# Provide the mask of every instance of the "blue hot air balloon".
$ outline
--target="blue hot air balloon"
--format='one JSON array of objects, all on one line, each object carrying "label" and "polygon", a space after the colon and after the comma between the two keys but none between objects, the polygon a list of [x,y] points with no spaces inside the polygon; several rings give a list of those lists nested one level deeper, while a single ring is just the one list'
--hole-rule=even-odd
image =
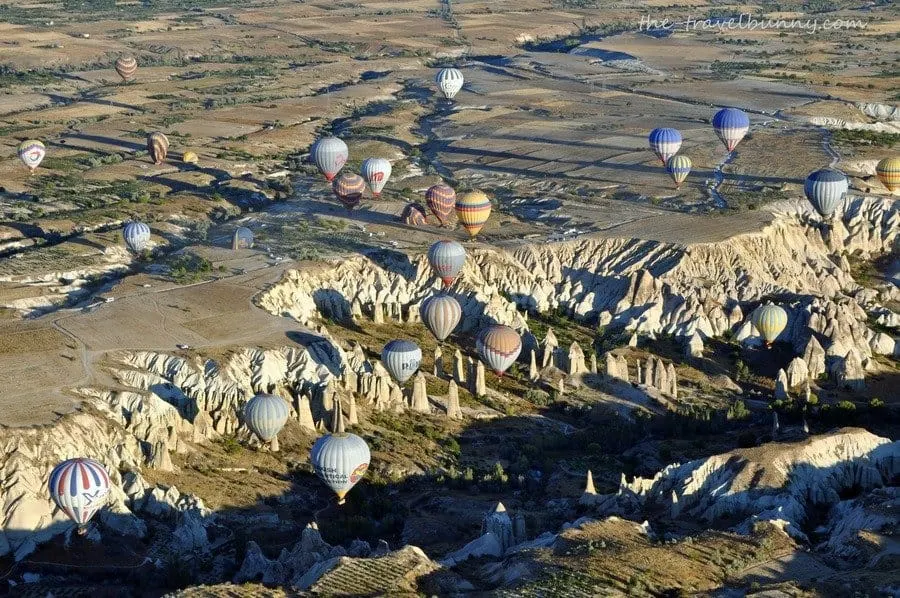
[{"label": "blue hot air balloon", "polygon": [[[277,436],[285,424],[289,415],[289,405],[280,397],[275,395],[260,393],[251,398],[245,406],[243,413],[245,422],[250,430],[265,442],[277,441]],[[277,450],[277,444],[272,448]]]},{"label": "blue hot air balloon", "polygon": [[813,171],[806,179],[804,190],[807,198],[819,214],[825,218],[831,217],[840,205],[849,187],[847,177],[840,171],[829,168]]},{"label": "blue hot air balloon", "polygon": [[660,161],[664,164],[673,156],[678,152],[682,144],[682,136],[680,132],[673,128],[655,128],[649,135],[649,145]]},{"label": "blue hot air balloon", "polygon": [[123,237],[126,244],[131,251],[138,253],[142,251],[146,248],[151,236],[151,232],[149,226],[141,222],[134,221],[127,224],[123,230]]},{"label": "blue hot air balloon", "polygon": [[734,108],[725,108],[718,111],[713,118],[712,124],[716,134],[728,150],[729,152],[734,150],[738,143],[742,140],[749,130],[750,121],[748,116],[744,111]]}]

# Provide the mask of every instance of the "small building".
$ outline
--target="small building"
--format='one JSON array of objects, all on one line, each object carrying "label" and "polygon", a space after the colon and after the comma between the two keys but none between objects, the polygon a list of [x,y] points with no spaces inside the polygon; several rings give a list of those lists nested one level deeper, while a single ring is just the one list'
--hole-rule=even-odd
[{"label": "small building", "polygon": [[245,249],[249,249],[253,247],[254,241],[254,237],[252,231],[246,227],[239,227],[234,232],[232,240],[232,250]]}]

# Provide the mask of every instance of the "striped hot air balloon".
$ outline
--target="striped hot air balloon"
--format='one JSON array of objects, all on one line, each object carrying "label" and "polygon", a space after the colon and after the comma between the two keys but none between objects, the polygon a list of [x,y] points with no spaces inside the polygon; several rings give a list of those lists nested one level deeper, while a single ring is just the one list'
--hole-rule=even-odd
[{"label": "striped hot air balloon", "polygon": [[410,203],[405,208],[402,215],[402,219],[404,223],[411,226],[420,227],[426,225],[427,217],[424,207],[417,203]]},{"label": "striped hot air balloon", "polygon": [[447,240],[442,240],[431,245],[428,252],[428,260],[435,273],[442,281],[445,288],[451,286],[456,279],[465,264],[466,256],[465,249],[458,242]]},{"label": "striped hot air balloon", "polygon": [[767,346],[770,346],[777,338],[785,328],[788,322],[788,316],[786,311],[779,306],[769,303],[759,307],[753,312],[751,320],[753,325],[763,338]]},{"label": "striped hot air balloon", "polygon": [[491,209],[491,203],[488,197],[482,191],[474,191],[466,193],[459,197],[456,203],[456,212],[459,221],[469,234],[471,238],[475,237],[490,217]]},{"label": "striped hot air balloon", "polygon": [[712,122],[713,127],[716,134],[729,151],[733,151],[738,144],[748,132],[750,123],[748,115],[744,111],[734,108],[725,108],[718,111],[714,116]]},{"label": "striped hot air balloon", "polygon": [[35,140],[25,140],[17,147],[17,154],[20,160],[30,171],[33,174],[43,160],[46,154],[46,147],[41,141]]},{"label": "striped hot air balloon", "polygon": [[683,155],[676,155],[669,158],[666,164],[666,169],[669,174],[676,184],[676,187],[680,187],[691,171],[692,165],[691,159]]},{"label": "striped hot air balloon", "polygon": [[288,403],[280,397],[272,394],[260,393],[251,398],[244,407],[243,412],[244,421],[249,429],[264,442],[272,442],[284,426],[290,413]]},{"label": "striped hot air balloon", "polygon": [[314,144],[311,149],[310,155],[311,159],[316,165],[320,172],[325,176],[328,181],[332,181],[347,161],[349,153],[346,143],[337,137],[331,136],[317,140]]},{"label": "striped hot air balloon", "polygon": [[310,460],[318,477],[338,496],[338,504],[344,504],[346,495],[362,478],[368,469],[371,457],[369,448],[364,440],[356,435],[345,431],[340,401],[335,401],[334,431],[319,438],[311,449]]},{"label": "striped hot air balloon", "polygon": [[456,200],[456,194],[453,188],[447,185],[439,184],[428,188],[425,195],[428,207],[437,218],[442,225],[446,225],[447,221],[455,206]]},{"label": "striped hot air balloon", "polygon": [[137,69],[137,62],[135,58],[131,56],[122,56],[117,59],[115,63],[115,69],[124,82],[127,82],[133,78]]},{"label": "striped hot air balloon", "polygon": [[895,156],[882,159],[876,166],[876,174],[883,185],[892,193],[900,188],[900,156]]},{"label": "striped hot air balloon", "polygon": [[480,333],[476,342],[476,348],[483,361],[500,376],[516,361],[521,351],[522,343],[520,335],[511,327],[503,325],[492,325]]},{"label": "striped hot air balloon", "polygon": [[649,135],[648,141],[651,148],[662,164],[666,164],[668,160],[678,152],[682,144],[682,136],[680,132],[673,128],[655,128]]},{"label": "striped hot air balloon", "polygon": [[400,385],[404,384],[419,368],[422,358],[422,353],[420,347],[411,341],[399,340],[393,340],[386,344],[382,351],[381,358],[384,366]]},{"label": "striped hot air balloon", "polygon": [[462,314],[462,310],[458,301],[450,295],[440,294],[428,298],[423,301],[420,308],[421,317],[426,326],[437,339],[442,342],[450,335],[460,322]]},{"label": "striped hot air balloon", "polygon": [[332,185],[333,192],[338,199],[344,206],[349,211],[359,204],[366,187],[366,183],[362,177],[354,173],[344,173],[333,180]]},{"label": "striped hot air balloon", "polygon": [[123,230],[123,238],[128,248],[135,253],[139,253],[146,248],[151,237],[151,231],[148,225],[142,222],[135,221],[127,223]]},{"label": "striped hot air balloon", "polygon": [[381,158],[368,158],[361,164],[361,173],[372,191],[374,196],[378,197],[390,177],[392,170],[391,164],[387,159]]},{"label": "striped hot air balloon", "polygon": [[813,172],[807,177],[804,188],[805,194],[807,198],[819,214],[824,218],[828,218],[832,216],[840,205],[849,188],[847,177],[840,171],[829,168],[825,168]]},{"label": "striped hot air balloon", "polygon": [[147,142],[147,147],[149,154],[155,165],[160,165],[165,161],[169,146],[169,141],[164,133],[157,131],[148,135]]},{"label": "striped hot air balloon", "polygon": [[84,532],[87,522],[105,505],[110,489],[110,481],[108,473],[102,464],[95,460],[86,458],[77,458],[64,461],[56,466],[51,472],[48,484],[51,497],[57,506],[71,519],[77,524],[80,533]]},{"label": "striped hot air balloon", "polygon": [[461,71],[455,68],[443,68],[437,74],[435,80],[439,89],[446,99],[452,100],[458,92],[462,89],[464,82],[464,77]]}]

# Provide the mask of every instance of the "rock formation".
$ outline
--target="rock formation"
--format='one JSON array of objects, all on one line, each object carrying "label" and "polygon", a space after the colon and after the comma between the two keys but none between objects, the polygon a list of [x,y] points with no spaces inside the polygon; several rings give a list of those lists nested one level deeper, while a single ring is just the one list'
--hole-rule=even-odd
[{"label": "rock formation", "polygon": [[458,389],[456,382],[452,380],[449,382],[447,404],[447,414],[450,419],[462,419],[462,414],[459,402]]}]

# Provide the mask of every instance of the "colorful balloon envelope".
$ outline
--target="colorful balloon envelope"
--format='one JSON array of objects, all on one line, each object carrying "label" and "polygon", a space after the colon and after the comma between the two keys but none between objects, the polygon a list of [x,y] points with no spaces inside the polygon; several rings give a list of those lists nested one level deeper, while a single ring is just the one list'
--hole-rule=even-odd
[{"label": "colorful balloon envelope", "polygon": [[419,203],[410,203],[405,208],[401,217],[404,223],[411,226],[418,227],[424,226],[427,221],[427,216],[424,208]]},{"label": "colorful balloon envelope", "polygon": [[815,171],[807,177],[804,188],[806,197],[821,216],[825,218],[830,218],[841,204],[849,188],[847,177],[840,171],[828,168]]},{"label": "colorful balloon envelope", "polygon": [[17,155],[22,162],[32,173],[36,170],[43,160],[46,154],[46,147],[41,141],[35,140],[26,140],[19,144],[17,151]]},{"label": "colorful balloon envelope", "polygon": [[876,174],[883,185],[892,193],[900,188],[900,156],[885,158],[879,161],[876,167]]},{"label": "colorful balloon envelope", "polygon": [[458,92],[462,89],[464,82],[464,77],[461,71],[455,68],[443,68],[437,74],[435,80],[439,89],[446,99],[452,100]]},{"label": "colorful balloon envelope", "polygon": [[445,288],[450,287],[454,282],[463,268],[466,258],[466,252],[462,245],[454,241],[446,240],[442,240],[431,245],[428,252],[428,260],[435,273],[441,280]]},{"label": "colorful balloon envelope", "polygon": [[142,222],[135,221],[126,224],[123,230],[123,237],[127,247],[134,253],[139,253],[147,247],[151,237],[151,231],[148,225]]},{"label": "colorful balloon envelope", "polygon": [[374,196],[378,197],[386,184],[391,174],[392,170],[391,164],[387,159],[381,158],[368,158],[361,164],[361,173],[372,191]]},{"label": "colorful balloon envelope", "polygon": [[320,172],[325,176],[328,181],[332,181],[347,161],[349,153],[347,145],[341,139],[331,136],[317,140],[312,147],[310,155],[312,160],[316,165]]},{"label": "colorful balloon envelope", "polygon": [[454,209],[456,201],[456,194],[453,188],[443,184],[431,186],[426,192],[426,202],[429,208],[442,225],[446,225],[448,220]]},{"label": "colorful balloon envelope", "polygon": [[371,457],[370,451],[365,441],[357,435],[345,432],[339,404],[336,404],[336,416],[335,431],[319,438],[312,447],[310,458],[316,474],[338,497],[338,504],[344,504],[346,495],[364,476],[369,466]]},{"label": "colorful balloon envelope", "polygon": [[243,413],[244,421],[249,429],[264,442],[270,442],[275,438],[284,426],[290,413],[289,407],[286,401],[280,397],[272,394],[260,393],[251,398],[244,407]]},{"label": "colorful balloon envelope", "polygon": [[194,151],[188,151],[183,154],[182,158],[182,162],[189,164],[197,164],[199,161],[199,157]]},{"label": "colorful balloon envelope", "polygon": [[748,115],[744,111],[734,108],[725,108],[720,110],[714,115],[712,123],[716,134],[729,151],[733,151],[738,144],[748,132],[750,123]]},{"label": "colorful balloon envelope", "polygon": [[51,472],[48,484],[51,497],[58,507],[83,530],[86,524],[105,504],[110,490],[110,479],[105,467],[96,460],[85,458],[77,458],[64,461],[55,467]]},{"label": "colorful balloon envelope", "polygon": [[420,308],[421,317],[426,326],[439,342],[444,342],[458,325],[462,316],[462,310],[458,301],[450,295],[440,294],[428,298],[423,301]]},{"label": "colorful balloon envelope", "polygon": [[687,156],[681,155],[676,155],[669,158],[666,164],[666,169],[678,188],[685,181],[691,170],[692,166],[692,162]]},{"label": "colorful balloon envelope", "polygon": [[130,56],[124,56],[118,58],[115,63],[115,69],[124,82],[131,80],[134,76],[138,66],[135,58]]},{"label": "colorful balloon envelope", "polygon": [[456,205],[456,212],[459,221],[469,234],[472,239],[480,232],[490,216],[492,207],[489,199],[482,191],[474,191],[462,194],[458,199]]},{"label": "colorful balloon envelope", "polygon": [[149,154],[155,165],[159,165],[163,163],[166,158],[169,144],[168,138],[161,132],[157,131],[148,135],[147,142],[147,147]]},{"label": "colorful balloon envelope", "polygon": [[767,346],[771,345],[777,338],[785,328],[788,322],[788,316],[786,311],[779,306],[772,304],[767,304],[761,306],[754,311],[751,320],[753,325],[763,338]]},{"label": "colorful balloon envelope", "polygon": [[680,132],[673,128],[655,128],[649,135],[649,144],[652,150],[663,164],[666,164],[668,160],[678,152],[682,144],[682,136]]},{"label": "colorful balloon envelope", "polygon": [[337,198],[344,206],[349,211],[359,204],[366,187],[366,183],[362,177],[354,173],[344,173],[333,180],[332,185],[333,192]]},{"label": "colorful balloon envelope", "polygon": [[384,366],[397,382],[402,385],[412,377],[418,369],[421,363],[422,357],[421,349],[415,343],[405,340],[393,340],[386,344],[382,351],[381,358]]},{"label": "colorful balloon envelope", "polygon": [[493,325],[480,332],[476,342],[476,348],[483,361],[498,375],[502,375],[517,359],[522,349],[522,343],[521,336],[511,327],[503,325]]}]

